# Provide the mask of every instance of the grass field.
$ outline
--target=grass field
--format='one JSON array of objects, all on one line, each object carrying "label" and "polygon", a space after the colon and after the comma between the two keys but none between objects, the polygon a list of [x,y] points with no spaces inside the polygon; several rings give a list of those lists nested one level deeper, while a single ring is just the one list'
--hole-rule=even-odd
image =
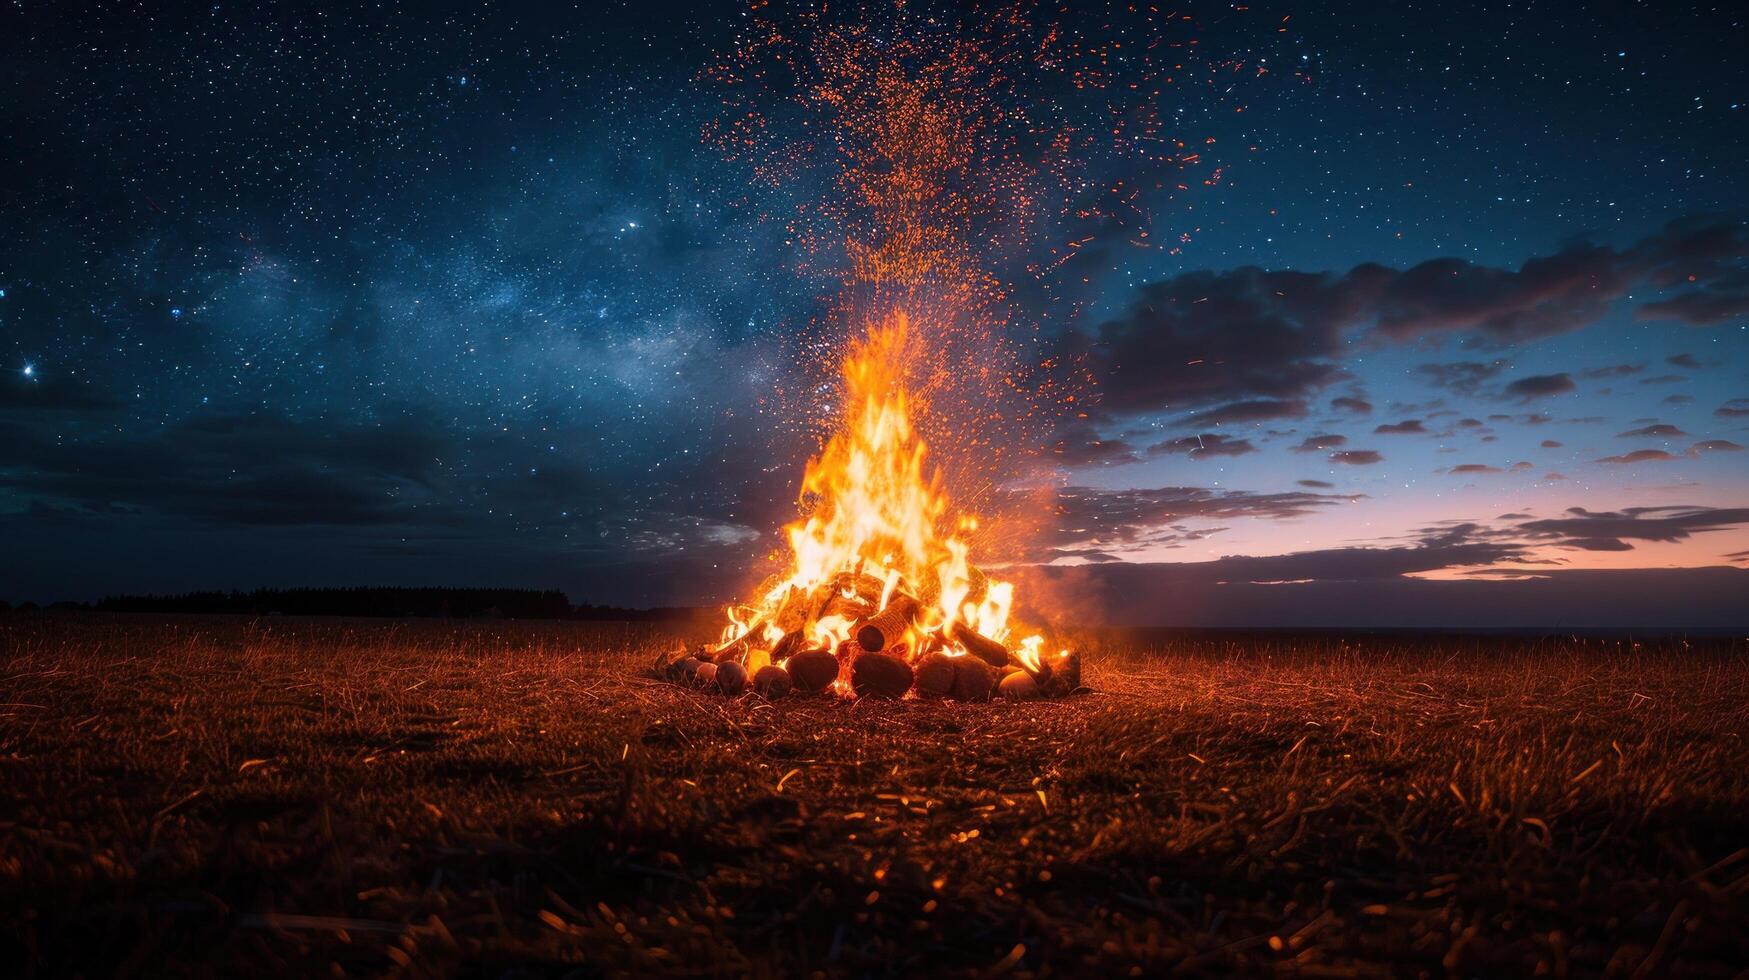
[{"label": "grass field", "polygon": [[1749,965],[1749,653],[1742,640],[1635,644],[1578,640],[1101,635],[1083,638],[1091,694],[1058,702],[962,704],[731,700],[672,687],[643,673],[676,639],[648,626],[17,615],[0,617],[0,908],[0,959],[25,975],[219,974],[722,975],[1120,975],[1275,973],[1310,976],[1737,975]]}]

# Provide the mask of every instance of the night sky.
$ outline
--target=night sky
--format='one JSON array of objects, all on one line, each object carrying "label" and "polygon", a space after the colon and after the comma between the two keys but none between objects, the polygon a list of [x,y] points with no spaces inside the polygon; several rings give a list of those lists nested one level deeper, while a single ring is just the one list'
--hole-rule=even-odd
[{"label": "night sky", "polygon": [[[701,137],[724,97],[700,72],[748,26],[748,4],[639,2],[573,5],[11,4],[0,19],[0,597],[16,602],[268,585],[421,584],[559,587],[581,602],[699,605],[733,598],[785,519],[831,398],[811,331],[832,291],[774,219],[818,189],[760,187]],[[1037,256],[995,265],[1014,282],[1016,331],[1091,377],[1087,411],[1051,436],[1058,513],[1018,559],[1084,566],[1052,575],[1092,592],[1141,574],[1157,582],[1312,583],[1327,621],[1364,620],[1375,586],[1413,576],[1523,589],[1601,570],[1697,568],[1742,596],[1749,542],[1749,12],[1733,4],[1190,5],[1171,35],[1196,58],[1152,108],[1199,158],[1138,202],[1155,244],[1136,246],[1135,228],[1094,230],[1068,257],[1045,229]],[[1146,153],[1093,162],[1097,182],[1140,177]],[[1678,604],[1695,579],[1628,571]],[[1064,23],[1092,33],[1119,22],[1089,3]],[[977,10],[915,3],[949,21]]]}]

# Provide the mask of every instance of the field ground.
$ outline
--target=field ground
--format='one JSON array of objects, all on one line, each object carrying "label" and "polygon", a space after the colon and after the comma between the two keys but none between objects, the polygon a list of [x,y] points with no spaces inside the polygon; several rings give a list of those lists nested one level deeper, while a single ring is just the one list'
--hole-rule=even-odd
[{"label": "field ground", "polygon": [[18,615],[0,617],[0,908],[0,959],[28,975],[210,974],[729,975],[1130,975],[1189,974],[1734,976],[1749,966],[1749,655],[1743,640],[1633,644],[1580,640],[1104,635],[1084,638],[1092,694],[1057,702],[981,705],[734,700],[675,688],[642,673],[674,639],[649,626]]}]

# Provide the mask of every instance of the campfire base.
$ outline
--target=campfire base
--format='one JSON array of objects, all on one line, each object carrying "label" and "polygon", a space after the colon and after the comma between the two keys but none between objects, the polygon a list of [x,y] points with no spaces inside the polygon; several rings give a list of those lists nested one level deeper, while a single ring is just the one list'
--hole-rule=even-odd
[{"label": "campfire base", "polygon": [[851,641],[842,657],[825,649],[801,650],[782,663],[763,664],[751,677],[740,662],[702,659],[718,650],[684,654],[660,666],[657,673],[675,684],[734,697],[748,693],[771,702],[793,696],[837,692],[861,698],[990,701],[994,695],[1012,701],[1059,698],[1082,692],[1080,656],[1073,653],[1061,654],[1034,672],[1009,663],[1006,674],[977,656],[932,651],[911,664],[900,654],[867,651]]}]

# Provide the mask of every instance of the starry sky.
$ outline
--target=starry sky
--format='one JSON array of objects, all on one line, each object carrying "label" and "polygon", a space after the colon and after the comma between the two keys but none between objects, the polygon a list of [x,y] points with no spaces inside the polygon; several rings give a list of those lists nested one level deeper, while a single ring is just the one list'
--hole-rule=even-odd
[{"label": "starry sky", "polygon": [[[641,2],[575,4],[13,4],[0,14],[0,531],[0,598],[41,600],[268,585],[419,584],[563,587],[579,602],[701,605],[734,597],[752,558],[772,551],[830,398],[809,333],[831,292],[772,214],[817,188],[761,189],[700,137],[724,102],[700,70],[748,27],[749,4]],[[1488,586],[1488,603],[1610,573],[1673,599],[1700,581],[1749,599],[1749,144],[1749,13],[1732,4],[1487,3],[1191,5],[1172,35],[1199,58],[1152,108],[1197,157],[1139,201],[1157,246],[1136,247],[1133,228],[1011,264],[1016,329],[1090,377],[1089,409],[1050,436],[1055,523],[1016,551],[1043,585],[1108,595],[1119,581],[1319,585],[1318,612],[1282,611],[1283,620],[1362,621],[1379,584]],[[1124,180],[1135,156],[1102,158],[1097,180]],[[1090,3],[1068,29],[1093,31],[1115,20]],[[936,3],[942,19],[983,17],[980,7]]]}]

